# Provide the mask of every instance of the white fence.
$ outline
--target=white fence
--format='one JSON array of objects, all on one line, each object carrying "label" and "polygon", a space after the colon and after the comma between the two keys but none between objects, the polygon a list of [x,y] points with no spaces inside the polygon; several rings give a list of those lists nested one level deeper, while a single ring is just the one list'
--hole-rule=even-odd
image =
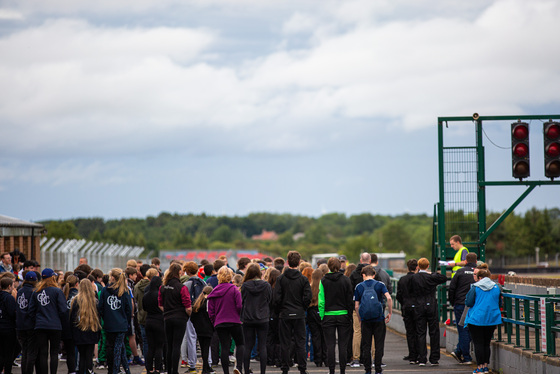
[{"label": "white fence", "polygon": [[42,237],[41,242],[41,267],[44,268],[48,267],[54,269],[66,271],[71,271],[77,267],[81,257],[87,258],[89,267],[98,268],[105,272],[115,267],[124,268],[128,259],[137,259],[144,250],[144,247],[136,247],[87,241],[84,239],[79,240],[75,239],[59,239]]}]

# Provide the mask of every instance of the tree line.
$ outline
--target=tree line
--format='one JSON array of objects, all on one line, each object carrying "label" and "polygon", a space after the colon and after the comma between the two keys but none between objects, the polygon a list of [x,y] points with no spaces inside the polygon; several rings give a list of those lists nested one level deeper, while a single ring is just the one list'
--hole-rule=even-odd
[{"label": "tree line", "polygon": [[[41,222],[47,229],[47,236],[66,239],[79,239],[144,247],[155,256],[159,250],[182,249],[254,249],[274,256],[278,255],[285,256],[288,250],[296,249],[307,259],[314,253],[336,252],[347,255],[351,262],[356,262],[360,253],[365,250],[372,252],[406,252],[407,258],[430,257],[431,251],[433,217],[424,214],[388,216],[366,213],[348,216],[342,213],[331,213],[316,217],[288,214],[254,213],[244,216],[214,216],[203,214],[183,214],[163,212],[156,216],[149,216],[145,218],[127,218],[116,220],[105,220],[101,218],[80,218],[65,220],[53,220]],[[487,258],[515,257],[533,255],[535,247],[539,247],[542,256],[556,254],[560,248],[560,208],[539,210],[534,208],[522,214],[513,213],[490,235],[487,242]],[[260,234],[263,230],[274,231],[279,235],[278,241],[264,241],[252,240],[251,236]],[[500,213],[489,213],[487,218],[488,226],[499,217]]]}]

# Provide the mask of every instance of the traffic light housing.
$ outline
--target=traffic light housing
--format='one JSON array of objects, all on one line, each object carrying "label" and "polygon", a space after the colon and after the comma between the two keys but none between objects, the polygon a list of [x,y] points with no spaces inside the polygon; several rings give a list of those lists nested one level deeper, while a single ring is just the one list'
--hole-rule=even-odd
[{"label": "traffic light housing", "polygon": [[545,176],[552,179],[560,177],[560,123],[550,121],[543,124],[544,150]]},{"label": "traffic light housing", "polygon": [[519,121],[511,124],[511,130],[512,134],[511,138],[512,142],[512,174],[514,178],[524,179],[530,176],[529,149],[529,127],[527,123]]}]

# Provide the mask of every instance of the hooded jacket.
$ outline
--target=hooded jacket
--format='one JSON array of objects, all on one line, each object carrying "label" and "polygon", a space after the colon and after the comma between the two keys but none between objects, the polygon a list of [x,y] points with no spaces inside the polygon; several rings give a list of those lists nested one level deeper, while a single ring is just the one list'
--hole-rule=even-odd
[{"label": "hooded jacket", "polygon": [[143,278],[135,285],[133,293],[135,299],[137,303],[137,311],[138,311],[137,315],[138,323],[141,325],[145,325],[147,314],[143,306],[143,298],[145,294],[145,288],[149,285],[150,281],[149,279],[145,279]]},{"label": "hooded jacket", "polygon": [[473,284],[466,297],[465,305],[469,307],[465,321],[465,326],[469,324],[480,326],[494,326],[502,323],[500,308],[501,304],[501,290],[490,278],[486,277]]},{"label": "hooded jacket", "polygon": [[363,282],[363,277],[361,274],[361,272],[364,267],[370,265],[361,263],[359,264],[358,264],[355,270],[351,273],[349,278],[350,278],[352,286],[352,290],[355,290],[356,286],[360,283]]},{"label": "hooded jacket", "polygon": [[352,285],[350,279],[339,272],[331,272],[326,274],[321,281],[319,286],[318,305],[319,313],[322,320],[325,315],[351,315],[354,308]]},{"label": "hooded jacket", "polygon": [[206,337],[210,338],[213,336],[214,328],[209,316],[207,308],[208,308],[208,300],[206,299],[202,304],[200,308],[197,312],[193,311],[191,315],[191,321],[195,329],[197,336],[202,337]]},{"label": "hooded jacket", "polygon": [[244,323],[252,324],[263,323],[267,323],[270,318],[270,312],[269,305],[272,299],[272,289],[269,283],[262,280],[258,279],[244,282],[241,288],[242,303],[241,320]]},{"label": "hooded jacket", "polygon": [[467,263],[464,267],[458,269],[451,281],[449,286],[448,295],[448,299],[451,306],[460,305],[464,305],[466,296],[469,291],[471,287],[471,284],[475,283],[474,276],[474,269],[477,265],[473,263]]},{"label": "hooded jacket", "polygon": [[35,320],[29,316],[29,305],[33,292],[35,286],[30,283],[26,283],[24,282],[23,286],[19,289],[17,295],[16,299],[17,303],[16,316],[16,330],[33,330],[35,325]]},{"label": "hooded jacket", "polygon": [[16,308],[17,310],[16,301],[10,292],[4,291],[0,291],[0,330],[15,330],[16,326]]},{"label": "hooded jacket", "polygon": [[274,289],[274,302],[275,308],[278,312],[279,318],[294,319],[305,318],[305,313],[311,301],[312,295],[309,280],[300,273],[297,269],[287,268],[277,279]]},{"label": "hooded jacket", "polygon": [[29,315],[30,318],[35,319],[35,329],[58,330],[62,330],[62,325],[61,320],[68,317],[68,310],[66,301],[63,291],[56,287],[47,287],[39,292],[34,292],[30,300]]},{"label": "hooded jacket", "polygon": [[234,323],[241,324],[240,315],[242,307],[242,301],[241,294],[235,285],[228,283],[219,283],[207,297],[208,305],[208,312],[210,319],[216,328],[219,324],[227,323]]},{"label": "hooded jacket", "polygon": [[107,332],[126,332],[131,321],[132,317],[132,300],[128,291],[124,292],[119,298],[118,294],[118,290],[108,286],[102,289],[100,294],[98,306],[99,315],[103,318],[104,326],[104,330]]}]

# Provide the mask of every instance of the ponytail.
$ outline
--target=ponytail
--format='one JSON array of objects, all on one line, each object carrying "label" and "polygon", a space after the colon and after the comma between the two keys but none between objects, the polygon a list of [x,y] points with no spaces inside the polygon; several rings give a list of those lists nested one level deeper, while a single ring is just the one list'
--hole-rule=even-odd
[{"label": "ponytail", "polygon": [[115,268],[111,270],[109,274],[115,279],[115,283],[110,286],[112,288],[117,290],[117,293],[120,298],[124,293],[128,291],[128,288],[126,280],[126,274],[121,270],[123,269]]}]

